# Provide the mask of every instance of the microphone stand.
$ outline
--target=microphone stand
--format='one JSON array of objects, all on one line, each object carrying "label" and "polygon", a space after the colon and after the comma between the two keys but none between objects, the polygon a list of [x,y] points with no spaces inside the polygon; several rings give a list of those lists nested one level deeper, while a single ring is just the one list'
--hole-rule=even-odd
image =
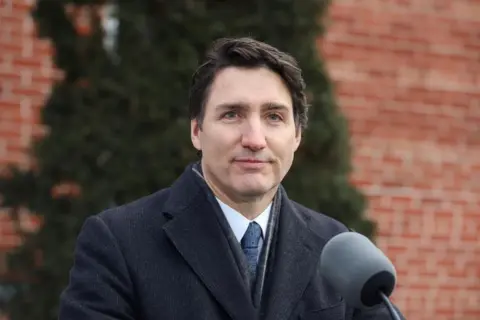
[{"label": "microphone stand", "polygon": [[399,316],[389,299],[381,290],[379,293],[379,294],[387,308],[393,320],[402,320]]}]

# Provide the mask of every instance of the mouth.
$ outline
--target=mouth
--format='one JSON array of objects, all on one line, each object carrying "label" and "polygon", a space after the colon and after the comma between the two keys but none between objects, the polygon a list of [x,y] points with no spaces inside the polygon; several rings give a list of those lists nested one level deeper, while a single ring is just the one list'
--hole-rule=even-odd
[{"label": "mouth", "polygon": [[238,159],[234,159],[233,163],[237,166],[243,170],[250,171],[255,171],[262,170],[271,162],[252,158],[236,158]]},{"label": "mouth", "polygon": [[253,158],[237,158],[239,159],[234,159],[234,162],[245,163],[260,164],[265,163],[269,163],[269,161],[265,161]]}]

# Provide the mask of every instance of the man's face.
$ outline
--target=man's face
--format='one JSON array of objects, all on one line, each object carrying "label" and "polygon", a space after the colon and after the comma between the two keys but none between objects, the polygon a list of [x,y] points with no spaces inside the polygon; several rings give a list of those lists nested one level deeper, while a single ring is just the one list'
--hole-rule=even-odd
[{"label": "man's face", "polygon": [[262,196],[276,189],[292,165],[294,154],[300,144],[301,136],[300,129],[296,129],[290,92],[280,76],[266,68],[249,69],[234,67],[229,67],[220,71],[216,76],[211,86],[209,95],[206,102],[203,122],[200,129],[197,119],[191,121],[191,136],[194,147],[202,151],[202,166],[206,179],[214,190],[223,194],[235,201],[245,201]]}]

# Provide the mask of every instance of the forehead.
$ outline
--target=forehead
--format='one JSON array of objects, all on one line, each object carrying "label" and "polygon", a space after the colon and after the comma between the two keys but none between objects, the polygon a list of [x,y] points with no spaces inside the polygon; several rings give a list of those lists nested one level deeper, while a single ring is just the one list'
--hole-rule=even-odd
[{"label": "forehead", "polygon": [[292,98],[289,90],[282,78],[276,73],[264,67],[252,68],[228,67],[219,71],[216,75],[209,91],[209,95],[206,104],[206,111],[211,110],[219,105],[225,104],[240,103],[251,108],[260,108],[261,106],[270,104],[283,105],[292,111]]}]

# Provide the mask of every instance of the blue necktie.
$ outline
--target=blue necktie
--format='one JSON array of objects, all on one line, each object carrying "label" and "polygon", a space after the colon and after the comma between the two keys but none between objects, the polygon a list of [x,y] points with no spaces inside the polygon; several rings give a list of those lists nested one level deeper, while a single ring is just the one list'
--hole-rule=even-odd
[{"label": "blue necktie", "polygon": [[259,245],[260,240],[262,236],[262,231],[260,226],[255,222],[251,222],[248,227],[246,232],[243,237],[241,241],[241,246],[247,260],[250,279],[251,284],[253,284],[256,278],[257,265],[260,251],[261,247]]}]

